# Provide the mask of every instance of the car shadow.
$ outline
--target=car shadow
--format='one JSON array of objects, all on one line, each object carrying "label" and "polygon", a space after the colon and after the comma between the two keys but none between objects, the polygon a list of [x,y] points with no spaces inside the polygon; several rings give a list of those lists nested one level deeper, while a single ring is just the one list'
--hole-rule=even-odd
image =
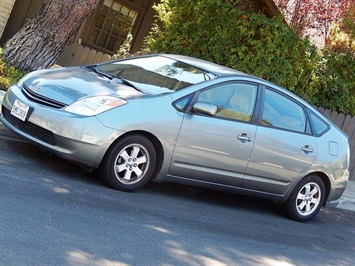
[{"label": "car shadow", "polygon": [[[168,182],[160,183],[154,182],[150,182],[141,190],[136,192],[147,196],[158,195],[171,199],[181,200],[184,202],[194,202],[200,204],[206,204],[218,207],[233,209],[247,210],[251,212],[276,216],[282,216],[282,210],[279,203],[273,201],[242,195],[208,189]],[[89,185],[104,187],[109,189],[101,180],[97,172],[90,173],[79,166],[48,151],[30,142],[24,141],[15,134],[10,133],[6,142],[11,149],[12,156],[15,158],[20,157],[28,166],[30,171],[36,169],[40,169],[58,174],[64,180],[77,180],[85,183]]]},{"label": "car shadow", "polygon": [[142,189],[146,192],[154,194],[157,193],[167,196],[200,203],[204,202],[217,207],[221,207],[233,209],[243,209],[253,211],[253,212],[268,213],[272,215],[278,215],[282,214],[282,211],[280,203],[265,199],[264,199],[221,191],[186,185],[169,182],[158,183],[154,182],[151,182]]}]

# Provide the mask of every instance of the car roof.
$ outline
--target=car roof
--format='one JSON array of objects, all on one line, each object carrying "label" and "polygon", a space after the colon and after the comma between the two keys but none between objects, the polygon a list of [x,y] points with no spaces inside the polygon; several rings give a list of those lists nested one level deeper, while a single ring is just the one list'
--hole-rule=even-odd
[{"label": "car roof", "polygon": [[183,62],[203,70],[216,74],[217,76],[232,75],[238,75],[249,76],[249,75],[243,72],[227,67],[220,65],[207,61],[187,56],[174,54],[160,54],[157,56],[161,56],[176,60],[177,61]]}]

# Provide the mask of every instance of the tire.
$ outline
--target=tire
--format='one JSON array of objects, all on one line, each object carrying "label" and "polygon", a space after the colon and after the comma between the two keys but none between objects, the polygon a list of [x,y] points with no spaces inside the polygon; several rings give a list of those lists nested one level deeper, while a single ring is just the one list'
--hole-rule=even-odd
[{"label": "tire", "polygon": [[156,163],[156,152],[152,143],[145,137],[141,135],[130,135],[125,137],[116,143],[109,149],[102,162],[100,168],[100,174],[103,181],[109,186],[115,189],[123,191],[135,191],[141,188],[151,179]]},{"label": "tire", "polygon": [[286,203],[285,207],[286,213],[290,218],[296,221],[303,222],[307,221],[311,219],[318,214],[319,211],[323,204],[325,197],[325,186],[323,182],[320,177],[314,175],[310,175],[300,181],[294,189],[290,197]]}]

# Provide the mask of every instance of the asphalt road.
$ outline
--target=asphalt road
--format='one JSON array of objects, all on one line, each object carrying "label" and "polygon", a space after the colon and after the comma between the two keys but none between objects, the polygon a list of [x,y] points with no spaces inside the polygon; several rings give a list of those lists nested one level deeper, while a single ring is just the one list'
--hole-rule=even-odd
[{"label": "asphalt road", "polygon": [[173,184],[150,184],[141,191],[134,193],[124,193],[107,188],[95,176],[60,158],[20,139],[6,131],[0,129],[0,265],[110,265],[114,266],[135,265],[206,265],[210,266],[241,265],[355,265],[355,212],[335,208],[322,210],[316,218],[307,223],[298,223],[285,218],[276,204],[262,200]]}]

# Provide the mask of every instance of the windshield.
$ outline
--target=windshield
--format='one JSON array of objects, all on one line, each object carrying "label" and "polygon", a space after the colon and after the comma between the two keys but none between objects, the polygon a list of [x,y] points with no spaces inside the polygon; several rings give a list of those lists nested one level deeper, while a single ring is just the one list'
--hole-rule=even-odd
[{"label": "windshield", "polygon": [[209,79],[213,79],[215,75],[207,72],[188,64],[161,56],[151,56],[153,57],[134,58],[127,60],[107,63],[96,66],[96,69],[101,72],[117,78],[123,79],[130,82],[135,87],[144,91],[155,94],[179,90],[183,88]]}]

